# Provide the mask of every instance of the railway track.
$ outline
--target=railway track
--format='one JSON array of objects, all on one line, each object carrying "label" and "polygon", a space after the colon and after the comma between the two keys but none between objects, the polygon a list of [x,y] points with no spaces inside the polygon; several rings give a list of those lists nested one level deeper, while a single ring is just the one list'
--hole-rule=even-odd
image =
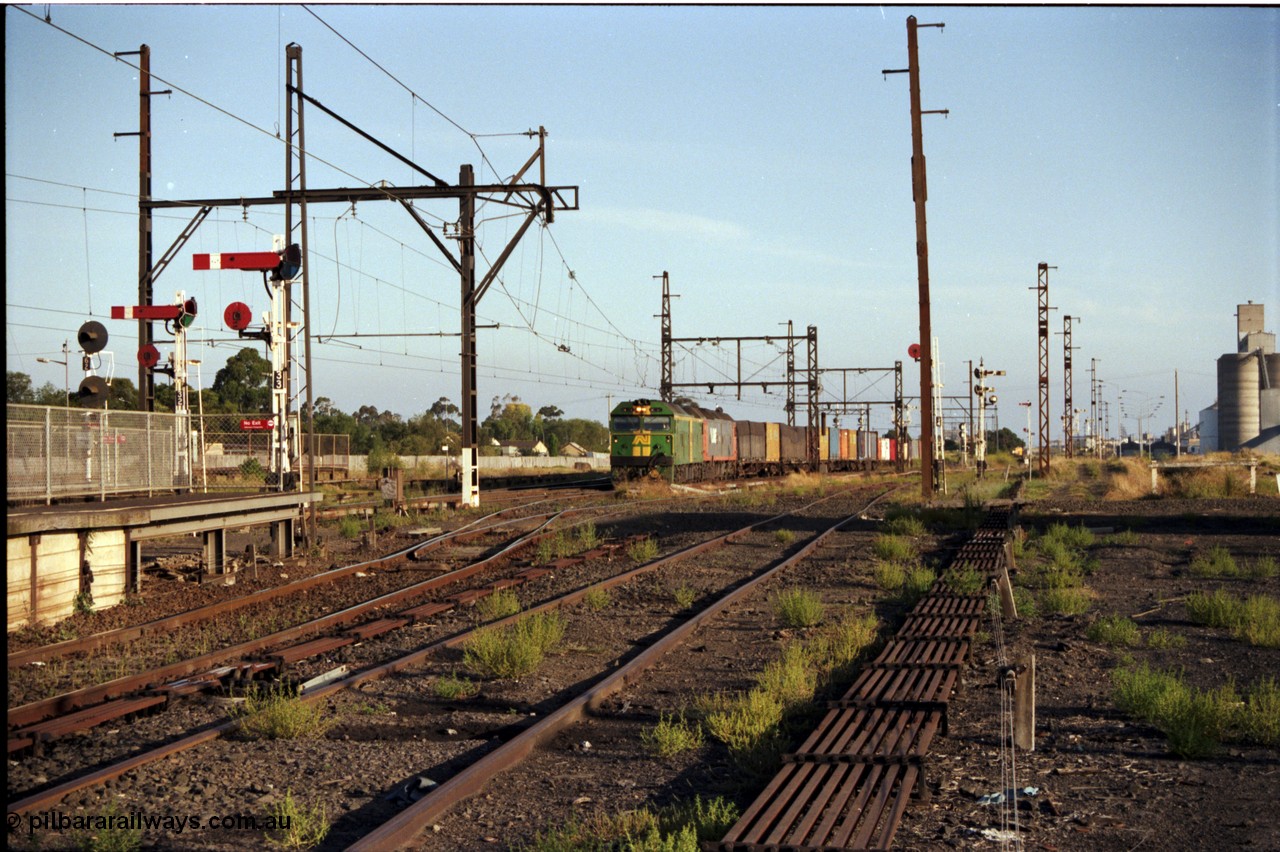
[{"label": "railway track", "polygon": [[[227,720],[143,753],[98,769],[91,773],[57,783],[51,787],[11,803],[11,810],[25,810],[50,806],[70,793],[93,786],[220,737],[234,729],[235,723]],[[461,631],[391,660],[365,668],[356,674],[315,690],[303,696],[303,701],[319,701],[339,692],[421,664],[446,649],[456,647],[466,641],[470,631]],[[752,523],[746,527],[687,548],[678,554],[623,573],[607,572],[616,575],[548,600],[529,611],[568,606],[579,600],[593,587],[608,587],[633,581],[637,577],[669,564],[676,559],[684,559],[725,543],[784,517],[786,513]]]},{"label": "railway track", "polygon": [[[328,573],[344,576],[404,559],[419,560],[448,543],[492,532],[513,525],[535,523],[536,528],[505,543],[485,558],[263,637],[175,663],[30,703],[8,710],[8,754],[40,749],[50,740],[143,712],[153,711],[166,705],[171,698],[222,687],[281,671],[302,661],[421,621],[473,600],[477,589],[463,590],[449,598],[403,609],[394,617],[373,617],[381,611],[465,582],[499,564],[550,534],[546,529],[556,520],[594,511],[587,507],[522,517],[443,535],[407,547],[389,555]],[[249,603],[267,601],[312,587],[323,575],[250,596]],[[213,617],[232,608],[219,605],[186,614],[182,623]],[[501,583],[516,585],[549,571],[529,566]],[[227,604],[248,605],[235,600]]]}]

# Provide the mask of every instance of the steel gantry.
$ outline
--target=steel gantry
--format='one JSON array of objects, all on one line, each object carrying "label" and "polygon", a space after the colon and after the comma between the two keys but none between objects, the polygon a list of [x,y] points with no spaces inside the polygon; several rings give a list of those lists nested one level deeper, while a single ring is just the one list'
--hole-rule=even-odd
[{"label": "steel gantry", "polygon": [[[820,400],[819,405],[822,410],[834,413],[846,413],[875,405],[891,405],[895,436],[900,440],[905,440],[905,399],[903,393],[903,370],[901,361],[896,361],[894,367],[832,368],[821,368],[818,373],[841,373],[841,398],[837,400]],[[873,372],[893,373],[894,379],[894,397],[892,401],[870,401],[850,399],[847,384],[848,374],[864,374]],[[899,452],[895,467],[900,471],[904,468],[903,453]],[[867,428],[871,427],[868,421]]]},{"label": "steel gantry", "polygon": [[1038,264],[1038,277],[1036,290],[1038,295],[1038,330],[1039,374],[1038,378],[1039,398],[1039,426],[1038,445],[1039,449],[1038,466],[1042,476],[1048,473],[1050,465],[1050,445],[1049,436],[1050,424],[1049,355],[1049,312],[1054,309],[1048,303],[1049,276],[1048,270],[1057,268],[1042,262]]},{"label": "steel gantry", "polygon": [[[805,382],[807,390],[807,416],[806,455],[810,463],[816,467],[819,459],[819,399],[820,385],[818,365],[817,326],[809,325],[803,337],[791,334],[791,324],[788,320],[788,333],[758,336],[713,336],[674,338],[672,332],[669,275],[664,271],[661,276],[663,283],[661,323],[661,354],[662,358],[660,396],[665,401],[673,401],[675,388],[706,388],[709,393],[714,393],[717,387],[729,387],[737,389],[740,400],[742,388],[758,387],[767,392],[769,387],[786,384],[788,388],[788,409],[793,410],[795,376],[792,348],[796,340],[805,340],[807,352],[807,366]],[[737,343],[737,371],[735,380],[674,382],[674,344],[718,346],[723,343]],[[744,381],[742,376],[741,345],[745,342],[763,342],[767,344],[786,341],[788,348],[787,375],[781,380]]]},{"label": "steel gantry", "polygon": [[[306,352],[301,386],[306,392],[308,419],[311,415],[310,322],[306,205],[321,203],[351,204],[374,201],[400,202],[459,275],[461,292],[462,456],[462,505],[475,506],[480,502],[477,471],[476,308],[529,227],[540,218],[550,225],[557,211],[578,210],[578,186],[547,186],[545,180],[545,128],[527,133],[538,138],[538,148],[508,183],[476,184],[472,165],[462,164],[457,185],[448,184],[326,107],[303,91],[301,46],[292,43],[285,48],[289,71],[286,88],[289,104],[286,132],[286,188],[264,196],[234,197],[176,201],[143,198],[139,207],[146,212],[169,208],[198,208],[200,212],[175,245],[185,241],[212,207],[285,206],[287,237],[298,234],[302,254],[301,275],[295,279],[302,287],[302,322],[288,321],[290,344],[302,334]],[[374,186],[313,189],[306,186],[305,165],[304,106],[310,104],[364,139],[424,175],[431,183],[408,187]],[[480,277],[476,265],[475,211],[477,199],[522,210],[526,217],[495,260]],[[456,256],[415,210],[412,202],[457,199],[459,206]],[[524,177],[535,163],[540,163],[538,182],[527,182]],[[286,314],[296,304],[291,293],[286,300]],[[153,281],[157,272],[149,269],[140,277]],[[292,344],[286,363],[294,363]],[[314,464],[308,484],[314,488]],[[282,381],[293,382],[288,370]],[[296,204],[299,212],[296,218],[291,214]]]},{"label": "steel gantry", "polygon": [[1073,407],[1073,387],[1072,354],[1073,349],[1072,338],[1073,319],[1078,322],[1081,318],[1064,315],[1064,373],[1063,377],[1064,389],[1064,453],[1067,458],[1074,458],[1075,426],[1075,417],[1076,413]]}]

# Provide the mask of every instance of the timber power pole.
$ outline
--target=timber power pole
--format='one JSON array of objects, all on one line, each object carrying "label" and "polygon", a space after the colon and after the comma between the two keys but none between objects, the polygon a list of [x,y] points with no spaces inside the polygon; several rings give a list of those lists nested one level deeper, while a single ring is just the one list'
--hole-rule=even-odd
[{"label": "timber power pole", "polygon": [[1049,430],[1050,419],[1049,362],[1049,311],[1053,309],[1048,303],[1049,276],[1048,270],[1057,268],[1042,262],[1038,264],[1038,277],[1037,288],[1038,299],[1039,397],[1039,430],[1038,443],[1039,451],[1038,466],[1042,476],[1048,475],[1050,464]]},{"label": "timber power pole", "polygon": [[926,214],[927,187],[925,157],[923,151],[922,116],[926,114],[948,114],[948,110],[922,111],[921,106],[917,34],[918,27],[944,28],[944,23],[918,25],[915,16],[909,16],[907,22],[909,68],[882,71],[883,74],[908,72],[909,81],[913,145],[912,166],[912,190],[915,207],[919,302],[920,388],[921,419],[922,493],[925,500],[932,500],[937,489],[934,429],[932,375],[933,368]]},{"label": "timber power pole", "polygon": [[[115,133],[113,137],[139,136],[138,289],[138,305],[151,306],[153,297],[153,215],[148,203],[151,199],[152,184],[151,129],[151,96],[158,94],[171,94],[171,90],[151,92],[150,63],[150,47],[143,43],[138,51],[116,52],[114,57],[139,56],[139,131]],[[138,376],[138,408],[142,411],[154,411],[154,382],[151,367],[139,361]],[[138,318],[138,341],[140,350],[154,343],[151,320]]]}]

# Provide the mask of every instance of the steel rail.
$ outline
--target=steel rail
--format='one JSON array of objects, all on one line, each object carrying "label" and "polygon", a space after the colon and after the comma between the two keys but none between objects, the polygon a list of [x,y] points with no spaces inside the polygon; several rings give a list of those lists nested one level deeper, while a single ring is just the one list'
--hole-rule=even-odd
[{"label": "steel rail", "polygon": [[[10,729],[39,722],[47,718],[135,692],[160,686],[167,679],[181,677],[237,657],[242,657],[275,645],[312,635],[331,628],[344,626],[379,608],[393,605],[428,592],[469,578],[515,550],[536,542],[540,533],[556,520],[571,512],[582,512],[585,508],[555,513],[534,530],[516,539],[497,553],[466,566],[376,597],[298,625],[253,640],[149,671],[123,677],[24,705],[8,711],[7,722]],[[398,555],[409,555],[425,546],[421,544],[402,550]],[[360,565],[381,564],[378,559]]]},{"label": "steel rail", "polygon": [[[809,541],[795,553],[740,585],[667,633],[579,696],[539,720],[517,736],[487,753],[379,827],[346,848],[350,852],[373,852],[407,846],[433,821],[452,808],[482,791],[489,780],[515,766],[570,725],[580,721],[586,713],[639,677],[702,625],[779,573],[808,557],[828,537],[852,521],[860,519],[867,509],[894,489],[880,493],[855,513],[841,520]],[[658,564],[667,564],[706,551],[709,545],[724,544],[736,537],[792,513],[788,512],[699,545],[691,547],[644,567],[648,571]],[[592,588],[614,585],[639,573],[639,569],[574,593],[579,599]]]},{"label": "steel rail", "polygon": [[384,566],[396,560],[425,552],[460,538],[482,534],[486,531],[535,516],[513,519],[478,530],[469,530],[474,525],[519,508],[529,508],[528,504],[502,509],[459,528],[373,559],[329,570],[285,584],[144,623],[100,632],[88,636],[10,653],[7,658],[8,669],[82,652],[93,651],[111,644],[132,640],[153,633],[167,632],[179,627],[208,620],[243,607],[265,602],[337,580],[370,567]]},{"label": "steel rail", "polygon": [[[109,781],[125,773],[199,746],[235,730],[238,724],[236,720],[229,720],[102,768],[9,803],[9,812],[16,813],[50,807],[69,794]],[[575,603],[596,588],[608,588],[663,566],[723,544],[754,529],[838,496],[833,494],[789,512],[785,512],[743,528],[682,550],[595,584],[590,585],[510,617],[493,622],[483,627],[501,627],[527,615]],[[370,668],[302,695],[301,700],[306,703],[323,699],[336,692],[387,676],[420,663],[443,650],[464,643],[475,631],[465,630],[388,662]],[[862,513],[897,487],[880,493],[862,508]],[[806,544],[805,553],[812,549]]]}]

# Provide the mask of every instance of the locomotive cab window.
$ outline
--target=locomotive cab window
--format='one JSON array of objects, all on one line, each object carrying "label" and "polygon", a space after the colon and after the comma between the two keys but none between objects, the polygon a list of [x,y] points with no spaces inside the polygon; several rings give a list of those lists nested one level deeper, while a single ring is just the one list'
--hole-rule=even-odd
[{"label": "locomotive cab window", "polygon": [[613,416],[611,427],[614,432],[649,431],[669,431],[671,427],[671,421],[669,417],[663,416],[626,416]]}]

